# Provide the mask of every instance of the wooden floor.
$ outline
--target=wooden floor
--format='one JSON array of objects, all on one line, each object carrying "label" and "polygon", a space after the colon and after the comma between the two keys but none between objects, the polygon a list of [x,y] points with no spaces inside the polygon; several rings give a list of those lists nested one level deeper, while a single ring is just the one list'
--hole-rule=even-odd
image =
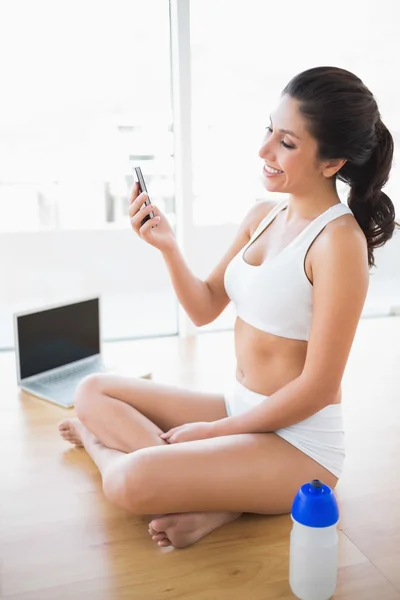
[{"label": "wooden floor", "polygon": [[[159,550],[148,536],[146,523],[110,506],[102,496],[99,474],[83,450],[71,449],[57,435],[57,422],[72,413],[17,391],[15,380],[14,354],[2,353],[0,361],[0,598],[12,600],[117,600],[122,599],[259,600],[292,598],[288,583],[290,516],[272,517],[247,516],[213,533],[196,545],[185,550]],[[344,409],[347,426],[348,456],[344,474],[337,488],[341,516],[339,584],[335,598],[361,600],[400,600],[400,317],[362,320],[344,379]],[[105,348],[107,360],[125,371],[137,372],[150,366],[155,379],[199,389],[222,390],[233,372],[234,360],[231,332],[202,334],[194,344],[169,338],[114,344]]]}]

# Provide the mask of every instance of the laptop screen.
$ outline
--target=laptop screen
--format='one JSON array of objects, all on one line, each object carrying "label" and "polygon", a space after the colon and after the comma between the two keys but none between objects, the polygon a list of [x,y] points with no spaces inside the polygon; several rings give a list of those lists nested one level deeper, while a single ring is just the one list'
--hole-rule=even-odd
[{"label": "laptop screen", "polygon": [[100,353],[99,308],[99,299],[97,298],[45,310],[17,317],[17,330],[19,350],[20,370],[20,377],[23,379]]}]

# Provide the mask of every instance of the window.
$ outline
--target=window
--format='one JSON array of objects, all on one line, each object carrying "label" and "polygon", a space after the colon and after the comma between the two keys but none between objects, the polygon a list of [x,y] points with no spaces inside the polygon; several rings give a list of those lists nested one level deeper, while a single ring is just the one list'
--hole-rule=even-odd
[{"label": "window", "polygon": [[40,0],[34,1],[2,3],[1,13],[2,31],[0,38],[1,76],[0,115],[0,232],[66,229],[95,229],[113,226],[128,227],[127,210],[129,192],[133,183],[132,164],[140,164],[147,175],[155,200],[170,213],[174,212],[172,122],[170,94],[169,17],[168,2],[161,0],[86,2],[56,2]]},{"label": "window", "polygon": [[0,274],[2,285],[0,296],[0,348],[13,346],[12,312],[98,294],[102,296],[103,322],[102,332],[105,339],[127,338],[177,333],[177,301],[160,254],[137,237],[130,227],[128,212],[129,197],[133,182],[132,166],[142,166],[152,198],[174,224],[175,213],[173,132],[171,102],[169,5],[167,0],[120,0],[55,2],[51,0],[17,0],[0,4],[0,215]]}]

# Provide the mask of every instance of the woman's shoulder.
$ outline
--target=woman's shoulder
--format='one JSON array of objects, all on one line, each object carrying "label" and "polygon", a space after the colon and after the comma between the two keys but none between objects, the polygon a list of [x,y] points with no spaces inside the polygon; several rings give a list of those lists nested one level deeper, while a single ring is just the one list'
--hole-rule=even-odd
[{"label": "woman's shoulder", "polygon": [[360,227],[353,214],[350,212],[342,215],[338,218],[334,219],[327,224],[322,233],[323,235],[319,236],[326,244],[332,247],[344,244],[356,245],[366,249],[367,245],[366,237]]},{"label": "woman's shoulder", "polygon": [[311,259],[323,256],[334,255],[346,262],[356,262],[360,264],[364,263],[368,264],[367,241],[365,236],[352,213],[347,213],[329,222],[324,228],[320,235],[318,235],[311,248]]}]

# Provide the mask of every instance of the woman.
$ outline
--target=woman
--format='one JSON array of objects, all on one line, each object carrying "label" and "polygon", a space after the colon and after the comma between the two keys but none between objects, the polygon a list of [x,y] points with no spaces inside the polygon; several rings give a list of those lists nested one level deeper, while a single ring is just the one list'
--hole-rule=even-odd
[{"label": "woman", "polygon": [[[267,129],[259,154],[263,162],[264,185],[269,192],[283,192],[288,195],[285,201],[256,203],[246,215],[230,248],[205,282],[195,277],[186,265],[165,216],[153,204],[143,208],[144,196],[134,187],[130,207],[131,226],[142,239],[162,252],[180,303],[195,324],[201,326],[214,321],[232,299],[236,306],[235,343],[237,366],[233,388],[226,396],[180,389],[144,380],[101,374],[84,379],[76,394],[75,405],[79,419],[68,419],[59,426],[63,438],[85,448],[101,471],[104,493],[111,502],[135,514],[153,515],[148,531],[159,546],[185,547],[246,512],[269,514],[289,513],[298,486],[316,477],[334,488],[343,468],[344,440],[341,406],[341,382],[367,292],[373,250],[391,238],[395,227],[393,202],[380,190],[388,179],[393,155],[393,138],[381,120],[374,96],[356,76],[339,68],[321,67],[302,72],[288,83]],[[337,178],[351,185],[347,206],[340,202],[336,188]],[[156,216],[141,226],[142,220],[152,209]]]}]

